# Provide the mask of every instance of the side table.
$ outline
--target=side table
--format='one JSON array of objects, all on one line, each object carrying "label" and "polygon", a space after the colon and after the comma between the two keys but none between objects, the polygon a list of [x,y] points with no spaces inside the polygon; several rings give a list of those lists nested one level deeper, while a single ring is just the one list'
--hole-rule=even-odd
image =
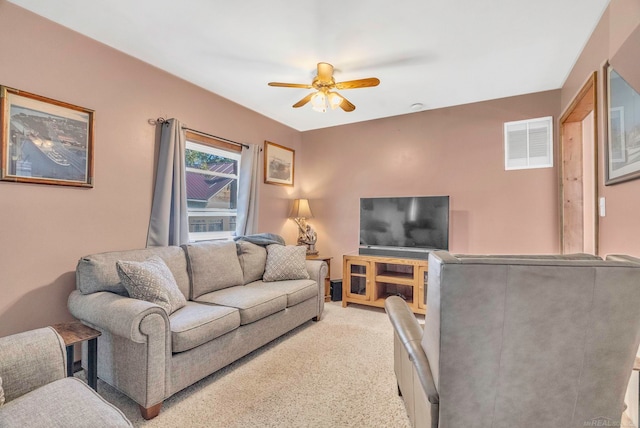
[{"label": "side table", "polygon": [[328,269],[327,274],[325,278],[325,302],[329,301],[331,300],[330,289],[331,261],[332,257],[324,257],[317,254],[314,255],[307,255],[306,258],[308,260],[318,260],[323,261],[327,263]]},{"label": "side table", "polygon": [[101,332],[85,325],[78,321],[62,323],[51,325],[63,339],[66,347],[67,359],[67,377],[73,377],[74,352],[74,345],[88,340],[87,381],[90,387],[97,391],[97,339],[101,334]]}]

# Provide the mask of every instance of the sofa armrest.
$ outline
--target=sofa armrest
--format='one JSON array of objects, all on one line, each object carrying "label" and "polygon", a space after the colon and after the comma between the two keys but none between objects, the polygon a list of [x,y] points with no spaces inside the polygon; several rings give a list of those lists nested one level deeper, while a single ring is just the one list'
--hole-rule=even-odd
[{"label": "sofa armrest", "polygon": [[165,333],[170,334],[169,321],[165,311],[156,304],[123,296],[109,292],[98,292],[90,294],[83,294],[75,289],[68,298],[68,308],[75,317],[99,329],[138,343],[146,343],[148,333],[141,328],[144,318],[153,314],[161,315],[165,322]]},{"label": "sofa armrest", "polygon": [[98,338],[98,345],[106,354],[98,362],[98,376],[115,386],[143,407],[147,409],[162,402],[170,388],[171,334],[169,320],[164,310],[156,304],[104,291],[90,294],[83,294],[76,289],[69,297],[68,306],[70,311],[76,318],[105,333]]},{"label": "sofa armrest", "polygon": [[427,357],[420,343],[422,338],[423,330],[416,318],[404,300],[397,296],[391,296],[385,300],[385,308],[394,329],[399,339],[401,344],[406,350],[418,376],[423,389],[430,403],[435,404],[439,404],[439,396],[435,384]]},{"label": "sofa armrest", "polygon": [[316,281],[318,288],[318,305],[317,320],[319,320],[321,316],[324,309],[325,293],[325,279],[327,275],[328,271],[328,267],[327,263],[321,260],[306,260],[306,267],[309,274],[310,279]]},{"label": "sofa armrest", "polygon": [[0,338],[0,375],[5,393],[5,400],[8,402],[40,387],[66,376],[66,348],[63,340],[53,328],[46,327]]}]

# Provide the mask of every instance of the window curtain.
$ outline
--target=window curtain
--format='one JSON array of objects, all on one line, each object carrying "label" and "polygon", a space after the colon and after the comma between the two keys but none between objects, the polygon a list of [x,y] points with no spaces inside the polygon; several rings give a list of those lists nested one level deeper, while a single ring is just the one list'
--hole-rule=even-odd
[{"label": "window curtain", "polygon": [[147,239],[147,247],[174,245],[180,245],[188,243],[188,226],[185,165],[185,150],[186,142],[185,133],[180,122],[175,119],[170,119],[162,123],[158,164],[151,214]]},{"label": "window curtain", "polygon": [[236,236],[253,234],[257,232],[257,197],[259,182],[259,153],[260,147],[251,143],[248,148],[243,148],[241,156],[238,196],[236,226]]}]

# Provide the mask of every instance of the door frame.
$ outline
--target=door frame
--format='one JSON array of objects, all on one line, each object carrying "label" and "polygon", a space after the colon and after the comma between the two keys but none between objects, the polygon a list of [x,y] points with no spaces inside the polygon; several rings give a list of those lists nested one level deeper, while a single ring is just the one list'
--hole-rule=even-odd
[{"label": "door frame", "polygon": [[[582,132],[576,134],[574,130],[577,123],[581,123],[589,114],[593,113],[593,154],[592,165],[594,176],[594,212],[594,252],[597,256],[599,249],[599,222],[597,205],[598,201],[598,127],[597,94],[597,71],[594,71],[586,81],[560,118],[560,142],[559,171],[560,203],[559,207],[560,213],[560,235],[561,253],[565,253],[565,202],[572,202],[566,198],[574,196],[565,194],[564,173],[565,156],[568,152],[566,147],[568,138],[578,138],[581,149],[584,145]],[[580,193],[580,202],[584,203],[582,193]],[[584,225],[582,232],[584,236]]]}]

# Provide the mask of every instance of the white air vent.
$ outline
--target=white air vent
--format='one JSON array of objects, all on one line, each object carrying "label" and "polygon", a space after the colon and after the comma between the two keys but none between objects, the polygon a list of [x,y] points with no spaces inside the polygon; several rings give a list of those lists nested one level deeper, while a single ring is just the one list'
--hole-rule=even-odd
[{"label": "white air vent", "polygon": [[505,157],[505,169],[510,170],[553,167],[553,122],[552,117],[539,118],[521,121],[507,122],[504,125]]}]

